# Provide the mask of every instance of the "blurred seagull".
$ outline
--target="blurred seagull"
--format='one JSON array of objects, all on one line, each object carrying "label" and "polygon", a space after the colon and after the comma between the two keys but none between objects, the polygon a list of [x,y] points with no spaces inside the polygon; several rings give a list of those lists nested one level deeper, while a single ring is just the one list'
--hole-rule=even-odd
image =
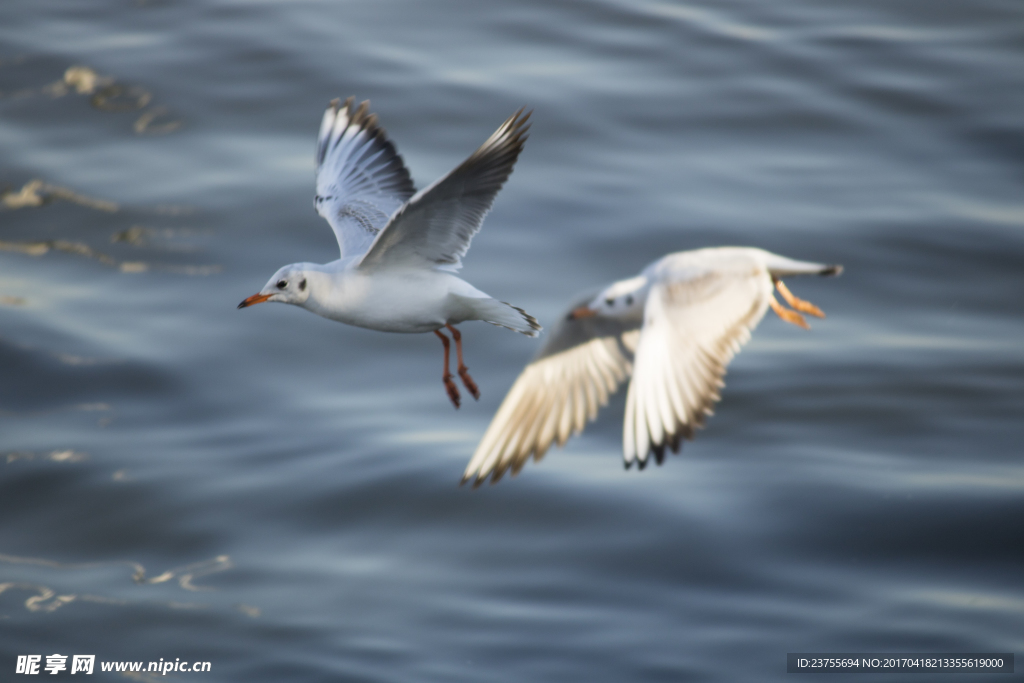
[{"label": "blurred seagull", "polygon": [[[570,435],[579,433],[624,381],[632,375],[627,394],[623,434],[623,455],[627,469],[635,461],[642,470],[651,451],[661,465],[666,445],[677,453],[681,438],[691,439],[717,400],[727,366],[770,306],[783,320],[808,329],[803,313],[824,318],[821,309],[794,296],[781,279],[802,274],[837,275],[843,267],[792,260],[757,248],[721,247],[672,253],[647,266],[639,275],[614,283],[573,306],[513,384],[467,466],[462,481],[481,485],[489,476],[496,483],[508,468],[515,475],[531,456],[538,461],[555,440],[562,447]],[[773,296],[776,289],[792,309],[785,308]]]},{"label": "blurred seagull", "polygon": [[317,170],[315,208],[333,228],[342,253],[339,259],[326,264],[298,263],[280,268],[261,291],[240,302],[239,309],[270,300],[297,305],[326,318],[361,327],[388,332],[416,333],[435,332],[444,346],[443,384],[452,403],[458,409],[461,397],[449,369],[450,343],[441,329],[447,327],[455,341],[459,375],[466,389],[477,399],[480,393],[463,361],[461,335],[454,325],[467,320],[480,320],[535,337],[541,328],[534,318],[521,309],[494,299],[455,275],[496,196],[510,174],[527,137],[529,113],[515,112],[458,168],[416,193],[407,168],[365,100],[355,109],[351,97],[342,104],[334,99],[324,114],[316,149]]}]

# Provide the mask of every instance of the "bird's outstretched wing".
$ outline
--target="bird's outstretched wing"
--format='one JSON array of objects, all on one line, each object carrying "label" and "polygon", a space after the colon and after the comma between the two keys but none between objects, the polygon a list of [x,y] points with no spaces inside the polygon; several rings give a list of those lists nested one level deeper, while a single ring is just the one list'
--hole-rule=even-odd
[{"label": "bird's outstretched wing", "polygon": [[365,101],[357,108],[353,108],[354,98],[350,97],[341,105],[337,99],[332,101],[324,114],[318,137],[316,152],[317,170],[315,208],[330,224],[338,241],[342,258],[363,255],[387,223],[392,214],[414,195],[415,189],[408,171],[392,143],[387,139],[385,131],[378,124],[376,115],[369,113],[369,102]]},{"label": "bird's outstretched wing", "polygon": [[772,290],[772,281],[766,269],[762,266],[732,269],[710,269],[704,272],[688,270],[683,278],[663,277],[652,286],[644,311],[644,322],[636,349],[633,376],[627,395],[623,433],[623,453],[627,468],[635,460],[642,469],[649,455],[652,451],[658,463],[662,462],[666,446],[677,452],[681,438],[692,438],[695,428],[702,426],[719,396],[726,367],[764,315]]},{"label": "bird's outstretched wing", "polygon": [[[537,460],[541,459],[553,442],[563,445],[570,436],[580,432],[630,375],[639,322],[627,323],[607,317],[569,318],[567,313],[555,327],[534,360],[524,368],[503,401],[465,471],[462,482],[473,480],[476,486],[491,478],[495,483],[510,467],[514,475],[532,457]],[[568,310],[572,311],[593,299],[594,291]]]},{"label": "bird's outstretched wing", "polygon": [[377,237],[358,266],[365,269],[405,265],[423,265],[455,271],[461,266],[461,259],[468,250],[472,237],[477,233],[498,192],[510,174],[527,137],[529,112],[524,115],[522,109],[507,120],[471,155],[458,167],[410,199],[391,219]]}]

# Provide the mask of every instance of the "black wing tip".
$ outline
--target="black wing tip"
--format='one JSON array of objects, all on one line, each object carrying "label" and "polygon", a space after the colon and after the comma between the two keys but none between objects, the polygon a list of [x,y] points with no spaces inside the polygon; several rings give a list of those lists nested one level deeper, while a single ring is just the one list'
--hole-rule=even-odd
[{"label": "black wing tip", "polygon": [[528,137],[528,132],[532,124],[528,122],[534,110],[527,111],[524,115],[525,107],[522,107],[503,122],[486,142],[475,152],[473,156],[479,155],[499,149],[504,149],[505,153],[511,152],[513,156],[513,164]]},{"label": "black wing tip", "polygon": [[503,468],[500,472],[496,470],[482,477],[478,474],[463,478],[459,485],[461,486],[471,482],[471,489],[474,490],[480,489],[485,483],[494,486],[503,476],[505,471]]},{"label": "black wing tip", "polygon": [[[402,158],[393,142],[388,137],[386,129],[380,125],[378,115],[370,111],[370,100],[364,100],[356,107],[354,94],[341,102],[340,98],[331,99],[329,109],[337,115],[344,109],[348,122],[345,128],[354,127],[365,132],[385,151],[385,156],[397,174],[395,191],[410,197],[415,193],[415,186]],[[318,164],[322,164],[331,144],[324,140],[322,144],[322,148],[318,148]],[[340,142],[341,135],[335,143]]]},{"label": "black wing tip", "polygon": [[470,482],[472,490],[478,490],[487,479],[487,477],[481,477],[478,472],[473,474],[464,474],[460,482],[459,486],[462,487]]},{"label": "black wing tip", "polygon": [[337,114],[344,108],[349,126],[360,128],[375,137],[381,137],[387,142],[386,131],[379,123],[378,116],[370,111],[370,100],[364,100],[355,107],[355,96],[349,96],[343,103],[337,98],[332,99],[329,104],[329,108]]},{"label": "black wing tip", "polygon": [[526,111],[525,105],[515,112],[506,122],[511,128],[518,130],[522,129],[524,134],[531,124],[529,122],[534,110],[532,109]]},{"label": "black wing tip", "polygon": [[522,107],[510,117],[506,121],[502,128],[503,128],[510,141],[517,143],[521,149],[523,143],[528,139],[528,133],[532,125],[530,119],[533,113],[532,109],[524,113],[526,107]]},{"label": "black wing tip", "polygon": [[[677,423],[672,433],[666,435],[664,439],[658,443],[651,442],[648,447],[648,451],[642,458],[638,456],[635,460],[639,471],[644,471],[650,459],[648,455],[652,456],[655,463],[659,466],[664,465],[666,449],[670,450],[672,454],[678,455],[682,448],[682,440],[692,440],[696,434],[692,425],[683,423]],[[626,471],[630,469],[634,461],[623,461]],[[696,424],[697,428],[703,424]]]},{"label": "black wing tip", "polygon": [[517,112],[504,121],[485,142],[472,153],[458,168],[462,169],[482,163],[495,190],[500,190],[511,174],[527,139],[530,126],[527,122],[533,110],[523,115],[524,108],[520,108]]},{"label": "black wing tip", "polygon": [[844,269],[842,265],[838,264],[834,264],[828,266],[817,274],[821,276],[837,276],[841,274]]},{"label": "black wing tip", "polygon": [[668,444],[673,454],[678,454],[680,450],[681,446],[681,436],[679,431],[671,436]]},{"label": "black wing tip", "polygon": [[460,482],[460,487],[471,482],[473,490],[479,488],[487,482],[492,486],[497,484],[507,472],[511,478],[517,477],[524,467],[531,459],[535,462],[540,462],[545,455],[551,443],[541,448],[535,445],[526,453],[513,459],[509,462],[503,462],[484,473],[478,472],[464,474]]},{"label": "black wing tip", "polygon": [[[503,477],[507,467],[499,469],[501,470],[496,469],[483,475],[478,472],[471,474],[465,474],[461,479],[459,484],[460,488],[470,482],[472,490],[480,489],[484,484],[489,482],[491,486],[495,484]],[[515,471],[511,476],[515,476]]]},{"label": "black wing tip", "polygon": [[[330,100],[328,108],[337,113],[344,109],[351,125],[355,125],[371,133],[386,136],[386,130],[379,123],[378,116],[370,111],[370,100],[364,100],[355,107],[355,96],[350,96],[342,102],[339,97]],[[534,111],[523,106],[507,119],[498,130],[516,141],[526,141],[531,124],[529,121]]]},{"label": "black wing tip", "polygon": [[536,337],[539,332],[543,330],[542,326],[536,318],[528,313],[524,309],[514,306],[512,306],[522,317],[532,330],[522,332],[524,335],[532,337]]}]

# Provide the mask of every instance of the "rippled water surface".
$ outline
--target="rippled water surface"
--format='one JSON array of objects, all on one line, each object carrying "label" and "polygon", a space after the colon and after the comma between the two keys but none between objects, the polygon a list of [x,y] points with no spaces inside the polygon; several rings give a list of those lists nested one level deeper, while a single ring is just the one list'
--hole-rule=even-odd
[{"label": "rippled water surface", "polygon": [[[767,681],[784,679],[787,651],[1024,651],[1024,465],[1021,454],[1024,407],[1024,9],[1017,0],[697,2],[317,2],[12,0],[0,14],[0,456],[0,679],[9,680],[18,654],[95,654],[98,660],[204,660],[213,671],[165,678],[231,681]],[[334,259],[334,236],[312,209],[314,136],[327,100],[350,95],[370,100],[421,187],[452,168],[520,105],[535,109],[530,141],[465,262],[465,279],[551,324],[572,296],[679,249],[738,243],[847,267],[842,278],[793,280],[790,286],[830,314],[807,333],[769,315],[733,364],[717,414],[681,455],[642,472],[621,468],[621,395],[581,437],[494,487],[458,488],[462,469],[508,387],[539,342],[479,323],[463,325],[467,358],[484,396],[454,412],[440,387],[440,347],[433,335],[391,335],[346,327],[285,305],[234,309],[283,263]]]}]

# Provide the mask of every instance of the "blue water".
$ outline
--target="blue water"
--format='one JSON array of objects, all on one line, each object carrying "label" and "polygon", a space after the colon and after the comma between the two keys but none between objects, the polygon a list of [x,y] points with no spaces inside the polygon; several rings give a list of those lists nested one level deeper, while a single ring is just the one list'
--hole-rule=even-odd
[{"label": "blue water", "polygon": [[[1024,7],[1008,0],[708,2],[317,2],[12,0],[0,10],[0,186],[9,189],[0,220],[0,680],[13,680],[17,654],[95,654],[98,660],[202,660],[212,671],[137,680],[284,681],[786,681],[786,652],[1024,652],[1024,308]],[[579,439],[495,486],[472,490],[456,486],[473,448],[537,341],[477,322],[463,325],[467,361],[484,395],[454,412],[440,384],[440,346],[433,335],[393,335],[349,328],[283,305],[234,310],[284,263],[334,259],[334,236],[312,209],[314,137],[328,99],[369,98],[421,188],[454,166],[521,105],[534,109],[531,139],[465,261],[465,279],[551,324],[576,292],[628,275],[671,250],[730,244],[757,246],[796,258],[845,264],[842,278],[793,280],[791,288],[829,313],[807,333],[769,315],[731,366],[722,400],[705,430],[661,468],[622,470],[620,395]],[[85,66],[101,80],[86,94],[58,84],[72,66]],[[44,205],[15,207],[14,195],[35,179]],[[904,674],[871,674],[871,681],[906,681]]]}]

